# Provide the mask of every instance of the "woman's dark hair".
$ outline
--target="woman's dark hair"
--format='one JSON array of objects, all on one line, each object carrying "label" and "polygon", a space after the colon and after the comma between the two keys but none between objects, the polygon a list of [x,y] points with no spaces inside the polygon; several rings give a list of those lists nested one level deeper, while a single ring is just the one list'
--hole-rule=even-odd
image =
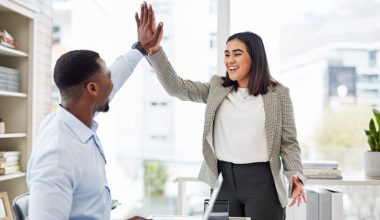
[{"label": "woman's dark hair", "polygon": [[[242,32],[234,34],[228,38],[226,44],[232,40],[237,39],[244,43],[251,58],[252,62],[251,69],[249,75],[248,90],[250,95],[256,96],[260,94],[263,95],[267,93],[269,87],[274,86],[279,83],[273,79],[270,74],[265,50],[263,42],[261,37],[251,32]],[[236,92],[238,88],[238,81],[234,81],[229,78],[228,72],[226,72],[226,76],[222,78],[224,87],[233,86]]]},{"label": "woman's dark hair", "polygon": [[54,70],[54,80],[62,95],[66,91],[85,82],[91,77],[95,75],[100,68],[99,64],[97,62],[97,58],[100,58],[99,54],[96,52],[88,50],[75,50],[66,53],[59,58],[56,63]]}]

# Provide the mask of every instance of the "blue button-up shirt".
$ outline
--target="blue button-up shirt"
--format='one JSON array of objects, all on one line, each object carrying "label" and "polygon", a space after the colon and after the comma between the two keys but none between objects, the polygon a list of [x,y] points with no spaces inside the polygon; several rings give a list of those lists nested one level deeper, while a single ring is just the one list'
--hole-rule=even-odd
[{"label": "blue button-up shirt", "polygon": [[[29,220],[61,220],[65,219],[76,220],[87,220],[93,219],[106,220],[110,220],[111,201],[111,197],[107,182],[105,168],[106,160],[102,146],[96,133],[98,125],[94,120],[90,129],[73,115],[65,109],[59,106],[56,111],[45,118],[41,124],[39,134],[30,159],[28,163],[27,176],[27,182],[30,190],[29,207]],[[125,55],[118,58],[116,62],[110,66],[111,74],[114,85],[114,89],[111,94],[111,98],[115,95],[116,91],[120,88],[131,74],[142,57],[141,53],[136,50],[133,50]]]}]

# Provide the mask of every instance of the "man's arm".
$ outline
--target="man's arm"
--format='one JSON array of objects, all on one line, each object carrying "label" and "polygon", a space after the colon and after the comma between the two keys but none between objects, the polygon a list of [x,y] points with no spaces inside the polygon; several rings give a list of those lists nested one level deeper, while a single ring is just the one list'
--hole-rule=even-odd
[{"label": "man's arm", "polygon": [[122,86],[129,77],[130,77],[134,70],[137,65],[142,58],[144,56],[136,49],[132,49],[134,50],[131,50],[126,54],[119,57],[117,59],[109,68],[111,72],[111,78],[114,85],[113,89],[110,96],[110,100],[113,100],[112,99],[116,93]]},{"label": "man's arm", "polygon": [[[154,12],[150,6],[149,10],[145,1],[141,6],[141,11],[142,15],[145,19],[140,22],[137,13],[135,16],[137,24],[138,32],[138,40],[141,44],[145,51],[149,51],[152,47],[156,52],[160,47],[160,42],[162,38],[162,22],[155,28],[155,16]],[[116,93],[133,72],[135,68],[144,55],[136,49],[133,49],[126,54],[120,57],[109,67],[111,72],[111,77],[114,85],[113,90],[110,96],[111,101]],[[143,24],[145,28],[149,28],[151,32],[152,31],[156,31],[156,33],[151,34],[148,32],[146,37],[142,39],[141,34],[142,28],[138,28]],[[145,25],[145,21],[149,23],[149,27]]]}]

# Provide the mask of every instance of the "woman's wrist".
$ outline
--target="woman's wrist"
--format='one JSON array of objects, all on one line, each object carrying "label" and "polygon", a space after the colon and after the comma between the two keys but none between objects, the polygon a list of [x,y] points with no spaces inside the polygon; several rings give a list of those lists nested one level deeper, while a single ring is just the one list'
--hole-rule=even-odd
[{"label": "woman's wrist", "polygon": [[161,48],[160,44],[159,46],[155,47],[149,49],[148,52],[150,55],[155,53],[161,49]]},{"label": "woman's wrist", "polygon": [[294,179],[293,177],[293,183],[295,184],[299,184],[303,186],[303,182],[298,176],[294,175],[293,174]]}]

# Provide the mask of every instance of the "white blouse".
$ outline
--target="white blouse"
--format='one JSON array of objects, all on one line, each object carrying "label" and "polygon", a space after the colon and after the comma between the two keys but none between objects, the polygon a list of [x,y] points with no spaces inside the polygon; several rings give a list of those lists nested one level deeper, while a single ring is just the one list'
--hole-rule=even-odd
[{"label": "white blouse", "polygon": [[268,154],[265,129],[265,115],[263,99],[261,95],[255,96],[248,94],[248,88],[239,88],[237,92],[233,90],[223,101],[216,113],[214,128],[214,143],[217,159],[237,164],[241,164],[259,162],[268,162]]}]

